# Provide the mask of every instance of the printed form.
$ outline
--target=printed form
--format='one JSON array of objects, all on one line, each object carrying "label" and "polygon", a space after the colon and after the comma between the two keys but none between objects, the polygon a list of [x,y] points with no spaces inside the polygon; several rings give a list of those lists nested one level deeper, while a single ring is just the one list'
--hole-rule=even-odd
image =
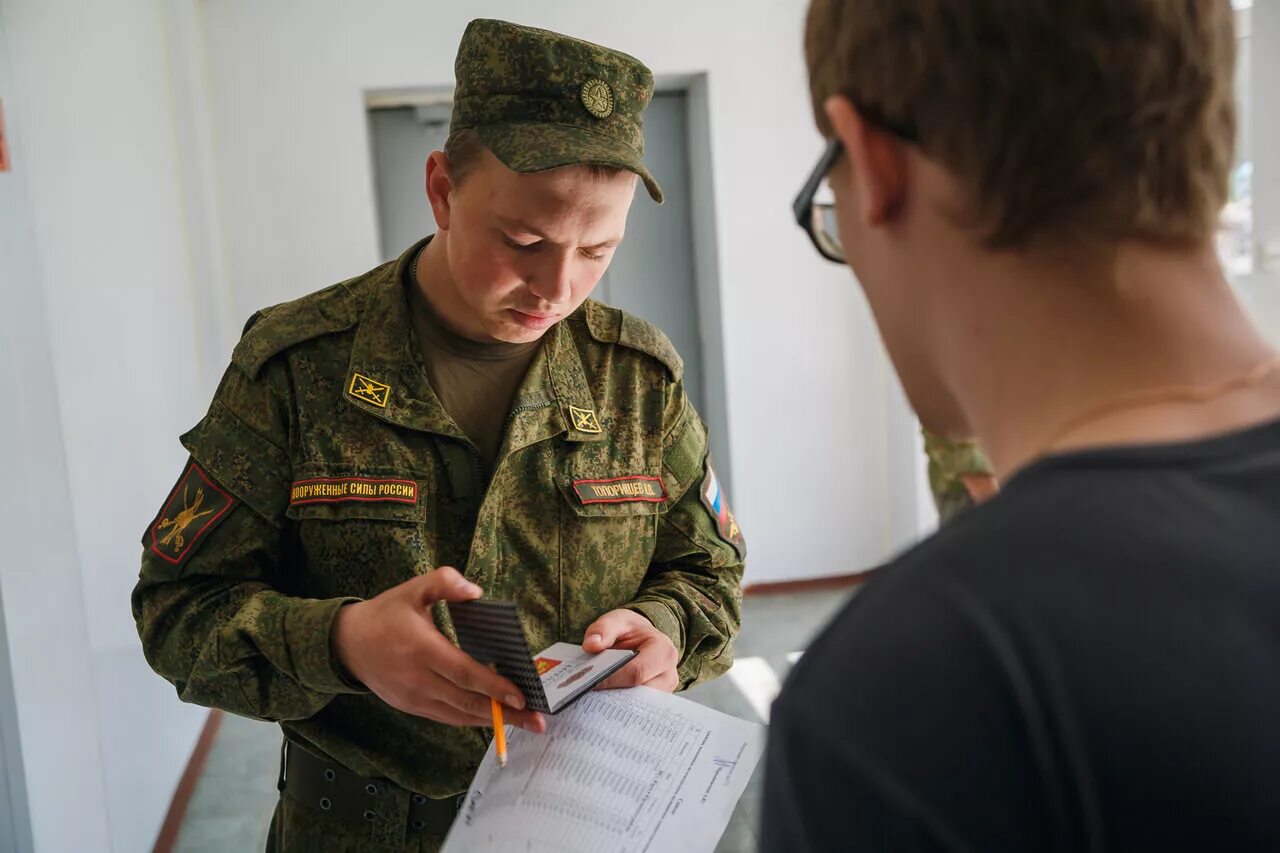
[{"label": "printed form", "polygon": [[479,769],[443,849],[444,853],[480,853],[484,851],[521,851],[525,853],[653,853],[713,851],[764,750],[765,728],[663,692],[640,687],[626,690],[593,691],[558,716],[548,718],[548,733],[539,736],[508,726],[508,765],[499,769],[492,744]]}]

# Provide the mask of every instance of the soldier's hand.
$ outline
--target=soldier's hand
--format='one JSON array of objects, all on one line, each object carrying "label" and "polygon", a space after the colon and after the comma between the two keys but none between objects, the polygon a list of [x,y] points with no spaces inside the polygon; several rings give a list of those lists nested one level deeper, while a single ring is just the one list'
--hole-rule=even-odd
[{"label": "soldier's hand", "polygon": [[341,607],[333,625],[331,641],[337,660],[349,673],[390,706],[405,712],[455,726],[492,726],[490,696],[504,703],[504,720],[538,734],[546,730],[543,715],[524,709],[524,699],[516,686],[458,649],[435,627],[430,608],[435,601],[465,601],[479,598],[483,591],[452,568],[440,568],[393,587],[374,598]]},{"label": "soldier's hand", "polygon": [[607,612],[586,629],[583,649],[592,654],[613,648],[636,650],[636,654],[627,664],[599,685],[599,689],[607,689],[645,686],[673,693],[680,684],[677,671],[678,653],[672,641],[636,610],[618,609]]}]

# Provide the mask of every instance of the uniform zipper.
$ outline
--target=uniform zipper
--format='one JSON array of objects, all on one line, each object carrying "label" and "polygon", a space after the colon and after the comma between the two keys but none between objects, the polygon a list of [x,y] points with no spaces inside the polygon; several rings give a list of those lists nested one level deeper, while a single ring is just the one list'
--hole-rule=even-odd
[{"label": "uniform zipper", "polygon": [[526,412],[548,407],[552,405],[552,401],[548,400],[535,403],[526,404],[514,407],[509,414],[508,421],[512,420],[519,414]]}]

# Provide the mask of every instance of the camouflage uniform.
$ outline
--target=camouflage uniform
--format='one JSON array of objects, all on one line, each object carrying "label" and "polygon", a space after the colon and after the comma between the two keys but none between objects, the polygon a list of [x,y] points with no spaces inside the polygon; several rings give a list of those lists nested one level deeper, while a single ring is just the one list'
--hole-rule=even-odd
[{"label": "camouflage uniform", "polygon": [[928,478],[931,491],[942,523],[947,523],[962,511],[975,504],[975,496],[969,484],[976,478],[985,479],[993,477],[993,473],[989,463],[980,447],[973,441],[944,439],[924,428],[925,453],[928,459]]},{"label": "camouflage uniform", "polygon": [[[270,849],[433,850],[442,839],[406,832],[404,819],[411,791],[441,799],[465,790],[488,744],[482,729],[453,728],[394,710],[343,675],[330,652],[330,628],[341,605],[377,594],[439,565],[455,565],[492,596],[519,602],[534,649],[560,641],[581,642],[586,627],[607,610],[627,607],[644,615],[676,645],[681,687],[719,675],[731,665],[731,640],[738,629],[745,544],[709,463],[706,428],[684,394],[681,360],[663,333],[637,318],[591,300],[547,332],[516,398],[492,476],[486,483],[475,447],[445,412],[429,384],[410,324],[403,282],[416,245],[394,263],[251,318],[205,418],[181,439],[192,459],[144,537],[145,552],[132,606],[147,660],[188,701],[280,723],[289,741],[365,776],[393,782],[375,821],[355,827],[289,802],[277,809]],[[501,33],[509,52],[501,61],[544,75],[549,62],[563,79],[547,83],[555,97],[571,99],[590,122],[608,122],[585,109],[578,78],[609,81],[615,115],[637,125],[649,91],[625,87],[630,77],[652,80],[637,62],[590,45],[593,66],[574,76],[572,66],[543,55],[571,39],[476,21],[460,50],[459,111],[484,106],[462,65],[475,31]],[[610,156],[640,155],[624,133]],[[436,607],[436,624],[453,638],[445,609]],[[511,111],[528,107],[503,94]]]}]

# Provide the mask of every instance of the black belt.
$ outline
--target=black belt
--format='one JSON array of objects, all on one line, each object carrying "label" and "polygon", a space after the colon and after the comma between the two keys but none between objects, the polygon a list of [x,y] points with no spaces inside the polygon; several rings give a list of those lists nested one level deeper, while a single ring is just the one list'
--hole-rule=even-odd
[{"label": "black belt", "polygon": [[[285,740],[282,748],[279,790],[301,805],[346,821],[382,824],[381,829],[404,832],[409,829],[441,836],[447,834],[466,795],[434,799],[405,789],[386,779],[361,777],[338,763],[317,757]],[[407,821],[394,820],[407,804]],[[397,827],[385,826],[388,819],[393,820]]]}]

